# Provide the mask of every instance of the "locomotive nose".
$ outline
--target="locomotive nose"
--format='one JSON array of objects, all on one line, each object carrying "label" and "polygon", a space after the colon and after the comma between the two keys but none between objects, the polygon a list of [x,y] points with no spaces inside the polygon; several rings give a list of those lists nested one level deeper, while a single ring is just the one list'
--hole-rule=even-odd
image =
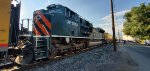
[{"label": "locomotive nose", "polygon": [[33,23],[34,21],[33,28],[33,34],[36,35],[48,36],[51,35],[51,23],[49,18],[47,18],[46,14],[39,10],[38,10],[34,12],[33,17]]}]

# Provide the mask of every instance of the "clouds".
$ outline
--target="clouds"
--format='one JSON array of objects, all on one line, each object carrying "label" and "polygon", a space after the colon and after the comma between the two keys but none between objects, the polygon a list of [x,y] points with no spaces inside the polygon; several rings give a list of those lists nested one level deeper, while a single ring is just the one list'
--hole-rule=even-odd
[{"label": "clouds", "polygon": [[49,0],[45,1],[45,3],[41,6],[45,7],[49,5],[50,4],[50,0]]},{"label": "clouds", "polygon": [[[123,16],[125,13],[131,11],[129,10],[122,10],[124,11],[120,11],[115,13],[114,14],[116,18],[119,17],[117,18],[122,17],[123,17]],[[110,14],[106,16],[102,18],[100,19],[107,22],[111,22],[111,14]]]},{"label": "clouds", "polygon": [[126,13],[130,11],[131,10],[124,10],[122,11],[118,12],[117,11],[116,16],[122,16]]},{"label": "clouds", "polygon": [[[121,31],[123,27],[124,26],[122,26],[124,21],[126,20],[124,19],[123,18],[124,14],[130,11],[131,10],[125,10],[117,12],[113,15],[115,15],[115,20],[116,32],[118,32],[118,28],[120,32],[121,32]],[[112,22],[111,14],[110,14],[108,15],[107,15],[100,19],[101,24],[98,26],[100,26],[105,29],[105,31],[111,34],[112,34],[112,24],[111,26]],[[117,34],[118,33],[116,33],[116,34]]]}]

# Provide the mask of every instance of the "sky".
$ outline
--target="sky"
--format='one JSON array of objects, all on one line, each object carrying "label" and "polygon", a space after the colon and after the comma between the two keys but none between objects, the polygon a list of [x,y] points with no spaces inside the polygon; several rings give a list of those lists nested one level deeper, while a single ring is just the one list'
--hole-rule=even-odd
[{"label": "sky", "polygon": [[[102,28],[107,32],[111,34],[112,34],[111,16],[110,13],[110,0],[21,0],[21,19],[28,18],[32,19],[33,17],[33,12],[36,10],[42,9],[46,9],[47,6],[51,4],[60,4],[69,8],[80,15],[81,16],[88,20],[92,23],[94,27],[98,27]],[[125,20],[124,21],[123,16],[125,13],[130,11],[132,7],[137,6],[138,6],[142,3],[146,3],[144,4],[150,3],[150,0],[114,0],[114,4],[115,18],[116,34],[117,34],[119,28],[119,32],[120,30],[121,32],[123,23]]]}]

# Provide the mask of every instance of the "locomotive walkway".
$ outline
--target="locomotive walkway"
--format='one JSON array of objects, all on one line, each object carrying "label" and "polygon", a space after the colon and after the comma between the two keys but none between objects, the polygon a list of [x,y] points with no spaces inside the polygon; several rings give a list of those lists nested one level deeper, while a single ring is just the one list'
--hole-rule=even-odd
[{"label": "locomotive walkway", "polygon": [[138,65],[132,60],[129,54],[121,50],[120,52],[120,47],[121,49],[123,45],[121,44],[116,45],[118,46],[119,51],[115,52],[112,51],[112,45],[108,45],[99,47],[92,49],[92,50],[77,54],[78,55],[71,56],[54,62],[50,62],[45,64],[38,65],[30,69],[25,70],[28,71],[137,71],[137,69]]}]

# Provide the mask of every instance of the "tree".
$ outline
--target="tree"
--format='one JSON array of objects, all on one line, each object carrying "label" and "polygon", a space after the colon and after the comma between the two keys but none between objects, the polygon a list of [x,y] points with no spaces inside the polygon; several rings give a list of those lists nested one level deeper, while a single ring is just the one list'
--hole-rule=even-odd
[{"label": "tree", "polygon": [[129,35],[133,37],[139,37],[141,39],[150,39],[150,3],[146,5],[143,3],[138,7],[133,7],[130,12],[128,12],[124,15],[125,21],[124,25],[122,26],[124,27],[123,31],[125,35]]}]

